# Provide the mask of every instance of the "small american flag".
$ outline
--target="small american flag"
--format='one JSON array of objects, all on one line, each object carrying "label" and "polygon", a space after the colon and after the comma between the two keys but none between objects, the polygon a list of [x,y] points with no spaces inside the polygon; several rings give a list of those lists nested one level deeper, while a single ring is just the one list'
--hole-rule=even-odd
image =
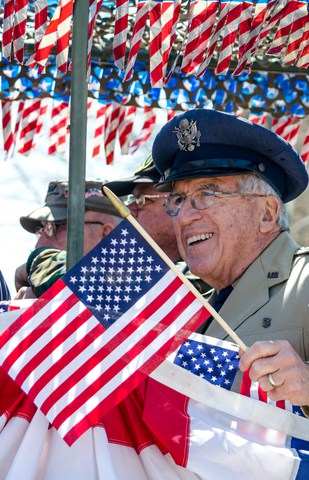
[{"label": "small american flag", "polygon": [[15,321],[0,337],[0,361],[7,372],[41,410],[63,438],[70,445],[129,393],[195,330],[201,324],[209,317],[209,313],[189,289],[127,220],[123,220],[118,226]]},{"label": "small american flag", "polygon": [[234,344],[205,336],[193,335],[183,343],[175,356],[174,363],[215,385],[223,387],[230,390],[234,382],[238,368],[239,360],[239,347]]},{"label": "small american flag", "polygon": [[[173,353],[169,360],[212,384],[227,390],[232,390],[244,395],[292,412],[298,415],[303,415],[300,408],[291,404],[287,401],[279,401],[275,402],[269,399],[266,392],[259,387],[258,382],[252,382],[249,376],[249,371],[242,373],[239,369],[239,348],[236,344],[204,335],[194,333],[179,347],[178,351]],[[237,374],[241,377],[235,382]]]}]

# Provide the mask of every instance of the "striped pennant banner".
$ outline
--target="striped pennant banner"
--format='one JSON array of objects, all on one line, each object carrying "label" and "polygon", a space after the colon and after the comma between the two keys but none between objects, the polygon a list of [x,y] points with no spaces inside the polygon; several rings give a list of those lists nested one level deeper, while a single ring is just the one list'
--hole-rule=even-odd
[{"label": "striped pennant banner", "polygon": [[23,63],[24,51],[24,47],[26,30],[26,26],[28,5],[28,0],[15,0],[14,25],[14,54],[15,58],[19,63]]},{"label": "striped pennant banner", "polygon": [[33,142],[38,122],[41,103],[41,100],[37,99],[33,99],[29,100],[26,100],[22,115],[20,131],[18,146],[18,152],[24,155],[28,155],[33,147]]},{"label": "striped pennant banner", "polygon": [[11,111],[12,113],[12,101],[2,101],[2,116],[3,138],[3,142],[4,150],[6,155],[6,159],[11,158],[13,153],[14,147],[14,134],[13,129]]},{"label": "striped pennant banner", "polygon": [[4,0],[3,24],[2,43],[2,53],[3,57],[10,61],[11,61],[12,57],[12,46],[13,38],[14,16],[14,0]]},{"label": "striped pennant banner", "polygon": [[213,30],[217,13],[219,6],[219,0],[212,1],[196,0],[190,3],[189,22],[186,45],[185,46],[181,68],[182,71],[186,73],[196,73],[201,64],[205,52],[208,48],[212,30]]},{"label": "striped pennant banner", "polygon": [[92,154],[92,158],[96,160],[100,157],[101,146],[103,142],[104,128],[105,123],[104,120],[105,120],[106,104],[102,105],[101,103],[97,102],[97,107],[95,121],[95,129],[94,134]]},{"label": "striped pennant banner", "polygon": [[132,154],[136,152],[140,147],[140,146],[146,142],[152,133],[153,131],[156,119],[156,114],[155,109],[152,109],[148,107],[144,107],[144,123],[138,137],[130,144],[129,149],[129,153]]},{"label": "striped pennant banner", "polygon": [[137,108],[134,106],[121,106],[120,117],[118,131],[118,135],[121,152],[122,155],[127,155],[129,152],[129,146],[131,138],[132,129],[133,129],[136,112]]},{"label": "striped pennant banner", "polygon": [[108,131],[106,131],[105,140],[105,148],[106,162],[108,165],[113,163],[116,138],[117,131],[119,124],[119,119],[120,115],[121,105],[115,102],[113,102],[108,125]]},{"label": "striped pennant banner", "polygon": [[65,153],[66,141],[67,136],[68,132],[69,114],[69,106],[68,102],[54,100],[53,103],[51,115],[51,125],[49,134],[50,144],[49,142],[48,154],[52,155],[56,153]]},{"label": "striped pennant banner", "polygon": [[125,65],[126,45],[128,33],[129,26],[128,22],[129,4],[129,0],[116,0],[115,22],[114,25],[113,51],[115,65],[121,70],[124,70]]}]

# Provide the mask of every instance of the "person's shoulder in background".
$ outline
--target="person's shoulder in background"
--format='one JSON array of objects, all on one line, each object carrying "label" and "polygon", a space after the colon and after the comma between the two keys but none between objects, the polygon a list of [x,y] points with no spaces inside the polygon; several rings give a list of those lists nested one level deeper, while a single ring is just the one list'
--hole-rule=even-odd
[{"label": "person's shoulder in background", "polygon": [[66,251],[55,248],[46,247],[42,247],[34,250],[29,256],[26,265],[26,269],[28,276],[28,281],[30,286],[21,292],[18,292],[16,298],[20,299],[23,298],[33,298],[33,296],[37,298],[41,296],[47,289],[66,273]]},{"label": "person's shoulder in background", "polygon": [[9,289],[2,273],[0,269],[0,301],[6,301],[11,299],[11,297]]}]

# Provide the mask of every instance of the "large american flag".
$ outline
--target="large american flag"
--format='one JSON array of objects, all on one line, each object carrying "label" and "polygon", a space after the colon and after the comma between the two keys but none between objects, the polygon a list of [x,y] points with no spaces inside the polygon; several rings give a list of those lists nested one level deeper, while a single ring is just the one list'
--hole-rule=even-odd
[{"label": "large american flag", "polygon": [[41,410],[63,438],[70,445],[130,392],[195,330],[201,324],[209,317],[209,313],[188,288],[127,220],[123,220],[116,228],[16,320],[0,337],[0,362],[8,373]]}]

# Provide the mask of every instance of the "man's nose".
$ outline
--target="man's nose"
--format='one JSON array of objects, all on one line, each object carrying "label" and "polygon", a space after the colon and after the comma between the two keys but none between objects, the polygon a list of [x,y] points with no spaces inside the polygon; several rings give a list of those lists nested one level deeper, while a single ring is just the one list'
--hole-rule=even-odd
[{"label": "man's nose", "polygon": [[192,206],[191,200],[189,197],[185,197],[177,216],[178,217],[180,221],[184,223],[189,222],[196,218],[199,218],[201,215],[201,211],[200,211],[196,209]]}]

